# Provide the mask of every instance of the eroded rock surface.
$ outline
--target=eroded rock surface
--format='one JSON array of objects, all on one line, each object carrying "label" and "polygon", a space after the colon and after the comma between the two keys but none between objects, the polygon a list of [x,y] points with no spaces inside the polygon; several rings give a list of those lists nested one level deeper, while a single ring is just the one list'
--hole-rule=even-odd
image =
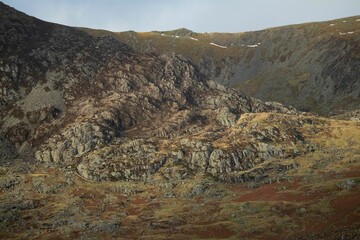
[{"label": "eroded rock surface", "polygon": [[[295,128],[306,124],[320,124],[292,108],[271,102],[263,102],[243,95],[206,78],[190,60],[172,53],[159,55],[137,53],[129,47],[110,36],[94,37],[77,29],[49,23],[27,16],[1,4],[0,42],[2,46],[0,76],[1,128],[2,136],[19,149],[25,145],[39,162],[60,167],[73,166],[79,175],[91,181],[131,180],[147,181],[155,178],[182,179],[199,174],[207,174],[221,181],[240,182],[259,179],[271,180],[270,172],[287,170],[296,167],[291,158],[311,150],[303,136]],[[281,159],[290,159],[285,162]]]}]

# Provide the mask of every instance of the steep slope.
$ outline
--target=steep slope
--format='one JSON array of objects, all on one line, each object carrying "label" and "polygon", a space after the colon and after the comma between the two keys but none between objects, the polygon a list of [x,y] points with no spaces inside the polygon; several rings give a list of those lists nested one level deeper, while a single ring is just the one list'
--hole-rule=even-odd
[{"label": "steep slope", "polygon": [[353,110],[358,108],[360,104],[359,90],[360,48],[360,17],[351,17],[325,22],[311,23],[266,29],[261,31],[229,34],[230,33],[217,33],[201,34],[182,29],[168,32],[158,32],[140,33],[132,32],[114,33],[84,29],[86,31],[94,35],[112,35],[140,52],[176,52],[191,59],[205,76],[227,86],[236,87],[241,91],[251,96],[267,101],[276,101],[292,105],[303,110],[327,114],[331,111],[342,110]]},{"label": "steep slope", "polygon": [[[2,5],[2,15],[1,28],[4,33],[1,40],[2,46],[6,46],[1,53],[2,65],[1,71],[2,107],[1,125],[3,138],[15,145],[21,154],[35,152],[36,159],[41,162],[55,164],[59,166],[75,166],[80,174],[87,179],[99,181],[106,180],[147,180],[156,177],[156,173],[166,166],[175,168],[188,176],[205,172],[219,179],[229,181],[243,181],[252,179],[277,165],[271,166],[257,167],[275,157],[285,158],[307,152],[311,149],[295,129],[296,125],[315,121],[303,116],[291,118],[273,115],[272,120],[287,123],[275,128],[246,129],[239,125],[238,120],[242,113],[267,111],[290,114],[298,114],[295,110],[275,103],[264,103],[251,98],[242,96],[235,91],[226,89],[212,81],[206,82],[204,78],[188,60],[171,54],[158,56],[132,52],[130,48],[111,37],[95,38],[81,31],[67,27],[48,23],[26,16]],[[287,137],[289,141],[281,146],[276,143]],[[235,141],[228,137],[229,133],[239,135]],[[296,167],[291,162],[285,169]]]}]

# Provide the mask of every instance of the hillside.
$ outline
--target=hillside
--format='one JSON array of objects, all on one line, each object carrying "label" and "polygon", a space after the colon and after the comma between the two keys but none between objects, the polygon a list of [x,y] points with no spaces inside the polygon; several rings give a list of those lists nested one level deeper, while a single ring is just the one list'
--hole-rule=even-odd
[{"label": "hillside", "polygon": [[[254,168],[254,164],[232,167],[225,172],[221,169],[227,167],[217,159],[228,154],[235,154],[237,159],[248,158],[250,162],[258,156],[263,155],[261,163],[273,155],[285,156],[293,151],[275,147],[275,142],[281,139],[282,135],[269,136],[271,143],[258,144],[255,138],[248,139],[245,135],[247,131],[239,131],[247,138],[234,142],[228,138],[227,128],[236,126],[242,113],[269,112],[296,115],[301,114],[292,108],[288,108],[276,103],[264,102],[244,96],[233,90],[228,90],[212,81],[206,81],[189,60],[173,55],[153,55],[137,53],[127,46],[108,36],[95,38],[73,28],[42,22],[32,18],[24,19],[23,15],[11,9],[6,8],[2,15],[2,27],[6,32],[1,40],[6,49],[1,55],[3,64],[1,88],[2,116],[0,124],[3,138],[8,140],[21,152],[26,150],[34,152],[36,159],[42,162],[63,165],[75,165],[81,175],[90,180],[134,180],[151,178],[167,162],[174,160],[174,156],[180,155],[186,167],[196,172],[206,171],[221,179],[231,179],[243,174],[241,170]],[[299,121],[296,117],[289,120],[289,129],[284,127],[284,134],[289,136],[302,150],[307,151],[306,146],[291,128],[291,121]],[[209,158],[213,151],[216,156],[212,167]],[[231,152],[235,148],[241,147],[242,152]],[[213,148],[216,141],[219,147]],[[285,117],[279,116],[279,121]]]},{"label": "hillside", "polygon": [[140,52],[154,52],[159,53],[174,52],[185,56],[193,61],[203,75],[227,86],[235,87],[247,95],[267,101],[275,101],[290,105],[302,110],[316,112],[322,114],[328,114],[333,111],[358,109],[360,105],[359,89],[360,79],[359,71],[360,67],[360,16],[329,21],[272,28],[254,32],[234,33],[209,33],[201,34],[182,29],[166,32],[127,32],[113,33],[88,29],[82,29],[95,36],[106,35],[111,35]]},{"label": "hillside", "polygon": [[[212,80],[204,69],[193,60],[173,52],[141,51],[129,41],[119,41],[123,35],[139,37],[165,39],[199,44],[199,51],[212,51],[221,54],[228,50],[226,42],[215,41],[208,35],[200,35],[183,28],[172,32],[136,33],[111,33],[98,30],[84,30],[46,22],[26,15],[0,2],[0,239],[232,239],[337,239],[341,238],[356,239],[360,236],[359,185],[360,128],[358,111],[346,112],[331,118],[323,117],[274,102],[266,102],[244,95],[238,90],[226,87]],[[233,35],[214,34],[210,36],[232,39]],[[188,50],[194,45],[175,45]],[[214,44],[201,48],[207,40]],[[260,45],[248,47],[255,51]]]}]

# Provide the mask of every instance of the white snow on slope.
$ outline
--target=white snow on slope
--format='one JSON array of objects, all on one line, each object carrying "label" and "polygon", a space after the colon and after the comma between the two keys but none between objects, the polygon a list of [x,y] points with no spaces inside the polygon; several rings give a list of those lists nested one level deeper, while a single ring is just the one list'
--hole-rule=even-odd
[{"label": "white snow on slope", "polygon": [[253,44],[255,45],[247,45],[247,47],[252,48],[258,47],[258,44]]},{"label": "white snow on slope", "polygon": [[348,33],[345,33],[339,32],[340,35],[346,35]]},{"label": "white snow on slope", "polygon": [[191,40],[198,41],[198,39],[191,37],[190,38]]},{"label": "white snow on slope", "polygon": [[346,32],[349,34],[353,34],[355,32]]},{"label": "white snow on slope", "polygon": [[360,19],[357,19],[356,22],[359,22],[360,20]]},{"label": "white snow on slope", "polygon": [[330,27],[335,26],[335,24],[331,24],[328,26],[332,26]]},{"label": "white snow on slope", "polygon": [[211,45],[222,48],[228,48],[225,46],[219,45],[215,43],[212,43],[211,41],[210,45]]}]

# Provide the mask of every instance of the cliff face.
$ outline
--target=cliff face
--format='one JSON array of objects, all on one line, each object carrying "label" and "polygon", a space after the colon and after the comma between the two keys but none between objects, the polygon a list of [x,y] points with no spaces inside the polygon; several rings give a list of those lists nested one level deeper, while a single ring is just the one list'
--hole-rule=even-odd
[{"label": "cliff face", "polygon": [[240,33],[220,33],[198,34],[185,29],[163,32],[138,33],[134,32],[112,33],[87,29],[83,30],[97,36],[106,35],[111,35],[140,52],[174,52],[187,57],[192,60],[202,74],[224,85],[238,88],[242,92],[265,101],[276,101],[296,107],[303,110],[326,114],[332,111],[358,109],[360,102],[359,93],[359,64],[360,17],[353,17],[325,22],[311,23],[267,29],[261,31]]}]

